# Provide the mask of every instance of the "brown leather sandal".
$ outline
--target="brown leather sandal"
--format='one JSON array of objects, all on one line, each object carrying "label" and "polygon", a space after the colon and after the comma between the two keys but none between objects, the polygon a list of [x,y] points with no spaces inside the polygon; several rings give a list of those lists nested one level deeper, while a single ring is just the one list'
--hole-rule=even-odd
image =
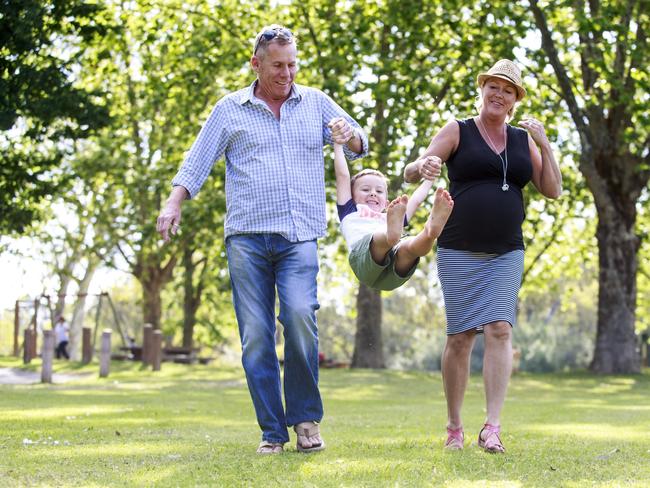
[{"label": "brown leather sandal", "polygon": [[283,443],[277,443],[266,441],[262,441],[259,445],[256,452],[263,455],[270,455],[281,454],[283,451]]},{"label": "brown leather sandal", "polygon": [[297,451],[305,453],[320,451],[325,449],[325,441],[321,438],[321,443],[315,443],[308,447],[301,443],[301,436],[306,438],[318,436],[320,439],[320,434],[319,425],[314,422],[305,422],[301,424],[307,424],[311,423],[312,425],[308,427],[305,427],[299,424],[294,426],[294,430],[298,436],[296,445]]}]

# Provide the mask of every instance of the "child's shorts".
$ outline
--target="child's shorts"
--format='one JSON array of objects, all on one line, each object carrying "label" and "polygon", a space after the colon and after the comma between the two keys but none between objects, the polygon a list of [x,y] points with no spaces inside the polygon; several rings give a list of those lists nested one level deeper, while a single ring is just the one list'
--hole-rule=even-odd
[{"label": "child's shorts", "polygon": [[389,251],[384,264],[377,264],[373,259],[370,252],[370,245],[373,235],[367,234],[353,245],[350,251],[349,260],[350,265],[354,273],[360,282],[369,287],[379,290],[389,291],[399,287],[408,281],[414,272],[419,261],[419,257],[406,276],[399,276],[395,270],[396,251],[399,247],[399,244]]}]

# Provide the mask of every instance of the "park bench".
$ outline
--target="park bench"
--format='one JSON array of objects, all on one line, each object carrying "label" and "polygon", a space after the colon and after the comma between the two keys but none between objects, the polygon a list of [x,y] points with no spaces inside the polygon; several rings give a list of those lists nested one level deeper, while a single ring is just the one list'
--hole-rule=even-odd
[{"label": "park bench", "polygon": [[164,347],[162,351],[163,355],[162,357],[163,361],[171,361],[176,363],[189,364],[194,363],[198,360],[197,355],[200,349],[196,348],[176,347],[167,346],[169,347]]}]

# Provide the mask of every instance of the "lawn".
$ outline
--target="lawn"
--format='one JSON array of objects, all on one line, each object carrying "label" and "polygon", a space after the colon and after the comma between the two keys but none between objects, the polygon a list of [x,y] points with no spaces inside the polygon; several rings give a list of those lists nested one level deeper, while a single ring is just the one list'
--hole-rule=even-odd
[{"label": "lawn", "polygon": [[[650,374],[604,378],[585,374],[538,375],[518,374],[513,378],[503,417],[503,440],[508,450],[505,455],[488,455],[477,448],[474,441],[484,417],[481,377],[472,376],[465,403],[466,450],[459,452],[442,451],[446,410],[439,373],[356,370],[321,370],[321,383],[326,413],[321,429],[329,447],[321,453],[302,454],[295,451],[295,435],[282,456],[259,456],[254,453],[260,437],[241,368],[163,364],[162,372],[143,371],[137,363],[113,362],[110,377],[99,380],[97,365],[56,364],[55,372],[90,373],[76,381],[56,385],[0,386],[0,486],[319,486],[377,487],[388,486],[548,486],[650,486]],[[0,358],[0,367],[23,367],[18,359]],[[37,370],[38,360],[30,368]]]}]

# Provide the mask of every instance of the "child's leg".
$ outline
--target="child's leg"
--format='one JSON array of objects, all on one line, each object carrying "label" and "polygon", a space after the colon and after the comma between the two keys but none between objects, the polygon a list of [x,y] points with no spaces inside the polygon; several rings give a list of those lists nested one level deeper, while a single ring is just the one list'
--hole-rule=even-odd
[{"label": "child's leg", "polygon": [[374,232],[370,245],[370,252],[374,261],[379,264],[384,264],[387,254],[399,241],[402,234],[408,198],[405,194],[388,203],[387,212],[387,227],[386,232]]},{"label": "child's leg", "polygon": [[407,274],[418,258],[424,256],[430,252],[435,241],[442,231],[452,211],[454,202],[448,192],[442,188],[438,188],[435,193],[434,204],[431,212],[423,230],[415,236],[404,240],[400,245],[396,254],[395,269],[398,274],[403,276]]}]

